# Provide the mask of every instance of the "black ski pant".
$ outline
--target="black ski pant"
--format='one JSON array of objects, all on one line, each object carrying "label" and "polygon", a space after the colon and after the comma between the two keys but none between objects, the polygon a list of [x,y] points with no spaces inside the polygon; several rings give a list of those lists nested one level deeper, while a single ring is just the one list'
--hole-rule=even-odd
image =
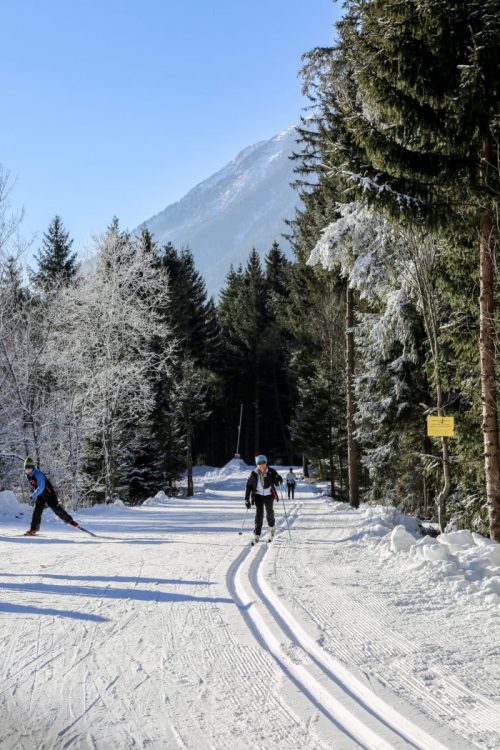
[{"label": "black ski pant", "polygon": [[264,496],[256,494],[254,499],[256,511],[255,516],[255,524],[254,533],[259,536],[260,536],[262,528],[264,513],[264,508],[265,506],[267,523],[270,528],[274,527],[275,521],[274,506],[273,508],[274,499],[272,495],[268,495]]},{"label": "black ski pant", "polygon": [[54,513],[62,519],[66,523],[74,523],[74,519],[70,516],[59,502],[55,493],[49,493],[44,491],[41,495],[36,498],[31,524],[31,531],[39,531],[43,511],[46,505],[52,509]]},{"label": "black ski pant", "polygon": [[292,498],[293,499],[294,499],[295,485],[295,483],[287,483],[288,499]]}]

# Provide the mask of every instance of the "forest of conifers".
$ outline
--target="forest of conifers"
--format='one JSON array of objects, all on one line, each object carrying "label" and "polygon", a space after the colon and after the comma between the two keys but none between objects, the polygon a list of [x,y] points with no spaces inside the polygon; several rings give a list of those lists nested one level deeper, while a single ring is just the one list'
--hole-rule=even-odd
[{"label": "forest of conifers", "polygon": [[[17,252],[17,220],[9,215],[6,171],[0,183],[0,490],[20,486],[23,455],[31,455],[50,475],[62,498],[77,504],[121,499],[135,504],[161,489],[175,492],[179,477],[188,470],[187,493],[192,494],[192,464],[223,465],[237,450],[251,464],[256,452],[265,452],[271,463],[310,466],[354,506],[369,501],[395,505],[404,511],[488,533],[500,542],[500,455],[497,394],[498,333],[496,250],[499,236],[500,14],[497,0],[348,2],[332,46],[305,53],[301,76],[310,103],[297,134],[296,173],[301,206],[286,229],[295,257],[289,261],[275,241],[262,260],[251,247],[246,265],[230,269],[217,303],[208,298],[190,249],[158,245],[147,231],[132,237],[114,220],[95,244],[93,259],[80,266],[60,216],[53,219],[31,270],[24,267]],[[456,436],[437,438],[426,435],[426,416],[454,416]]]}]

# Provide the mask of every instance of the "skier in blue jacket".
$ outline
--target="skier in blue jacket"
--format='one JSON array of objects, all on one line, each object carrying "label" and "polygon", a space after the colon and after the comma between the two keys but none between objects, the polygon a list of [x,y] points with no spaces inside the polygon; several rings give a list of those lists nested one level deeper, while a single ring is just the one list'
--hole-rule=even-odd
[{"label": "skier in blue jacket", "polygon": [[46,504],[66,523],[77,529],[79,524],[70,516],[59,502],[53,486],[46,476],[36,468],[32,459],[28,457],[24,463],[24,470],[31,485],[35,488],[31,495],[31,499],[35,501],[35,504],[30,529],[24,534],[28,536],[34,536],[39,530],[43,511]]}]

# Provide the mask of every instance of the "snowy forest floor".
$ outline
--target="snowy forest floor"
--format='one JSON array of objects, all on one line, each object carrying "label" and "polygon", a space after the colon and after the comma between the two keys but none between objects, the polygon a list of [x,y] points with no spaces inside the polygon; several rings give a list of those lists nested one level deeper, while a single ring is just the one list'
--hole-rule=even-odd
[{"label": "snowy forest floor", "polygon": [[198,476],[196,495],[190,499],[159,498],[135,509],[116,504],[77,513],[81,524],[104,536],[97,540],[65,526],[46,509],[39,538],[16,536],[27,528],[26,517],[1,516],[0,617],[0,750],[171,748],[230,750],[343,750],[349,748],[489,749],[500,747],[500,691],[499,658],[500,570],[494,549],[449,539],[445,554],[426,557],[395,543],[393,528],[404,518],[388,509],[363,507],[357,511],[320,495],[315,487],[300,481],[294,501],[287,501],[291,538],[287,530],[282,503],[277,504],[278,533],[273,543],[250,548],[251,511],[242,537],[238,534],[244,517],[243,490],[249,467],[233,461],[223,470]]}]

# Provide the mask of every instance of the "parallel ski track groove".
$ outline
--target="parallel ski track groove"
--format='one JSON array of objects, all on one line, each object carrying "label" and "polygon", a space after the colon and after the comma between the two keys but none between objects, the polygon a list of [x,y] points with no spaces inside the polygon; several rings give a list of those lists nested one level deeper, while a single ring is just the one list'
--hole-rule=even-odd
[{"label": "parallel ski track groove", "polygon": [[[497,706],[486,698],[469,689],[451,675],[432,670],[442,683],[442,688],[436,696],[430,692],[412,667],[407,657],[417,657],[422,646],[409,640],[400,633],[392,633],[383,620],[387,608],[368,592],[363,592],[363,605],[351,598],[347,605],[344,597],[336,597],[327,586],[321,586],[321,582],[328,579],[317,569],[316,577],[324,593],[322,600],[316,599],[305,607],[298,597],[293,597],[294,602],[325,632],[324,644],[332,643],[331,651],[335,651],[346,663],[352,659],[357,640],[351,640],[347,649],[338,648],[343,641],[342,634],[352,621],[357,622],[361,632],[369,632],[373,635],[371,653],[381,654],[384,663],[391,663],[393,676],[399,678],[395,681],[385,674],[386,683],[398,691],[404,688],[406,699],[420,707],[425,704],[430,717],[439,722],[444,709],[453,720],[450,724],[459,735],[468,736],[470,719],[468,712],[463,710],[473,701],[487,720],[486,724],[491,728],[498,728]],[[289,569],[282,565],[282,574],[286,571],[293,582],[299,578],[295,569],[303,570],[305,565],[304,549],[299,548]],[[340,637],[335,640],[332,635],[331,616],[333,611],[340,621],[338,629]],[[358,660],[366,663],[370,656],[363,650]],[[336,524],[331,530],[334,537],[342,526]],[[380,621],[373,616],[377,609],[381,615]],[[319,511],[310,515],[322,516],[328,513]],[[446,636],[442,642],[446,648]],[[483,745],[473,743],[477,748]],[[359,645],[365,644],[363,638]],[[340,523],[343,517],[339,514]],[[330,653],[327,647],[324,652]]]},{"label": "parallel ski track groove", "polygon": [[[332,704],[336,708],[336,699],[331,696],[331,701],[325,700],[324,690],[311,673],[302,679],[288,656],[276,652],[268,632],[264,627],[259,629],[250,609],[252,605],[264,604],[274,621],[289,640],[304,651],[308,658],[335,684],[360,707],[366,711],[387,730],[393,732],[399,739],[420,750],[447,750],[445,746],[389,706],[321,649],[304,630],[266,583],[262,572],[268,545],[264,545],[256,554],[249,571],[249,581],[257,597],[258,601],[244,605],[245,587],[239,581],[242,567],[248,556],[248,550],[238,556],[228,572],[228,587],[237,601],[245,619],[257,640],[273,655],[287,675],[309,698],[312,702],[340,728],[358,742],[367,743],[367,747],[390,747],[384,739],[378,737],[370,730],[361,732],[354,714],[342,724],[331,709]],[[290,515],[289,520],[296,521],[300,505],[296,505]],[[342,714],[345,718],[345,708]]]},{"label": "parallel ski track groove", "polygon": [[[257,641],[276,661],[290,681],[307,697],[317,710],[323,714],[345,735],[362,747],[372,750],[392,750],[392,746],[380,738],[372,731],[363,727],[362,723],[353,715],[347,721],[346,713],[337,702],[310,674],[306,674],[305,668],[301,665],[294,664],[292,660],[283,654],[279,643],[273,643],[276,639],[261,619],[256,607],[251,608],[255,603],[250,600],[241,579],[241,570],[245,561],[253,549],[247,548],[239,554],[230,567],[227,574],[227,587],[234,600],[238,605],[245,621]],[[290,526],[296,520],[299,508],[298,502],[288,514]],[[266,553],[264,547],[261,557]]]},{"label": "parallel ski track groove", "polygon": [[445,750],[445,746],[412,723],[378,697],[346,670],[342,665],[336,664],[334,660],[316,644],[268,585],[263,574],[265,553],[253,562],[249,572],[252,585],[259,598],[266,606],[287,637],[306,652],[313,662],[335,683],[375,718],[401,738],[420,750]]}]

